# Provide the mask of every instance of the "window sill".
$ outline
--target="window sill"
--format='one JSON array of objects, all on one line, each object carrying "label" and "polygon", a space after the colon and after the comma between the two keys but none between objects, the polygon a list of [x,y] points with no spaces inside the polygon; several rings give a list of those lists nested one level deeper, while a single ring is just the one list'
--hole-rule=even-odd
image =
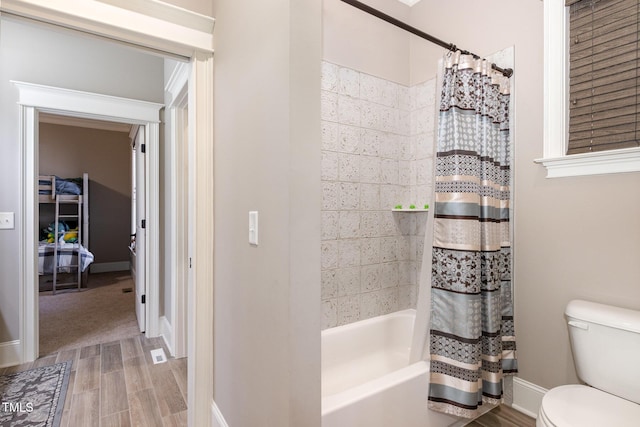
[{"label": "window sill", "polygon": [[640,171],[640,148],[614,150],[590,153],[577,154],[559,157],[536,159],[535,162],[544,165],[547,170],[547,178],[593,175],[615,173],[636,172]]}]

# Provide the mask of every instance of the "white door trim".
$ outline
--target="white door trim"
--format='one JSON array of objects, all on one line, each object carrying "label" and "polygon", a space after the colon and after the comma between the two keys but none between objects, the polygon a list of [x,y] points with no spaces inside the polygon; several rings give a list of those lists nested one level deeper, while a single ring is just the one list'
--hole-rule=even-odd
[{"label": "white door trim", "polygon": [[36,131],[38,124],[38,110],[32,106],[20,105],[19,126],[20,149],[21,148],[20,177],[22,217],[20,222],[22,225],[20,243],[20,277],[21,291],[19,296],[20,312],[20,337],[19,341],[21,345],[20,358],[20,363],[33,360],[38,357],[39,324],[38,319],[38,294],[36,290],[38,262],[36,248],[38,236],[36,234],[38,227],[36,211],[37,207],[36,182],[38,159],[38,135]]},{"label": "white door trim", "polygon": [[[145,316],[146,325],[145,337],[159,337],[160,329],[159,315],[160,311],[160,291],[159,287],[160,279],[160,260],[159,253],[160,241],[159,212],[160,208],[159,199],[160,170],[159,161],[159,122],[149,122],[144,126],[146,147],[145,154],[145,161],[146,171],[145,175],[146,185],[145,193],[146,205],[145,213],[146,219],[146,266],[145,277],[146,299]],[[156,117],[159,119],[161,105],[159,104]]]},{"label": "white door trim", "polygon": [[171,320],[169,335],[170,347],[174,357],[187,357],[187,323],[188,313],[193,312],[188,306],[188,294],[193,285],[188,272],[189,243],[193,238],[192,234],[185,228],[185,223],[192,229],[191,222],[193,217],[188,198],[194,196],[189,193],[187,186],[191,169],[185,170],[181,165],[186,162],[191,166],[193,161],[186,150],[191,150],[192,144],[190,138],[184,131],[184,126],[188,121],[184,114],[188,112],[188,88],[191,66],[187,63],[178,63],[165,88],[166,92],[170,94],[170,100],[167,106],[167,121],[170,125],[170,134],[166,135],[168,139],[172,173],[170,195],[170,205],[172,222],[170,226],[170,240],[173,244],[168,249],[170,253],[169,257],[172,267],[170,281],[172,299],[171,308]]},{"label": "white door trim", "polygon": [[159,328],[158,324],[159,302],[158,269],[158,213],[159,197],[157,192],[159,176],[158,157],[159,135],[159,113],[162,104],[122,98],[29,83],[12,81],[18,90],[18,102],[21,112],[19,121],[22,171],[21,176],[23,234],[21,249],[22,292],[21,305],[21,335],[23,362],[34,360],[38,357],[39,330],[38,325],[37,258],[37,191],[36,178],[38,174],[38,116],[39,112],[141,125],[145,131],[148,148],[146,155],[147,169],[146,179],[151,194],[147,193],[147,241],[146,245],[147,269],[146,279],[147,307],[146,314],[147,336],[157,336]]},{"label": "white door trim", "polygon": [[212,422],[210,409],[213,402],[214,332],[213,310],[214,302],[214,136],[213,118],[214,114],[213,55],[206,53],[196,53],[192,59],[191,76],[189,80],[189,139],[196,142],[193,150],[196,161],[192,164],[195,181],[193,223],[194,236],[192,273],[194,286],[188,304],[193,313],[188,320],[188,392],[189,426],[210,426]]},{"label": "white door trim", "polygon": [[[149,271],[149,258],[150,242],[147,236],[150,226],[143,227],[143,222],[148,222],[149,204],[149,197],[147,189],[149,168],[147,151],[143,147],[150,145],[147,140],[147,133],[145,127],[138,125],[130,133],[135,149],[135,187],[135,232],[136,236],[135,247],[135,264],[132,268],[135,270],[134,281],[135,311],[140,331],[145,333],[148,337],[152,336],[149,323],[149,308],[159,298],[153,298],[151,290],[147,288]],[[142,302],[143,295],[149,299],[148,304]]]}]

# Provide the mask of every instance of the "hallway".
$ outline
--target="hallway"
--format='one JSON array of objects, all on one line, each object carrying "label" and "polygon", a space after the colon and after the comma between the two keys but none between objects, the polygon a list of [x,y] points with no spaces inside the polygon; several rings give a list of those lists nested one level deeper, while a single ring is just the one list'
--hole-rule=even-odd
[{"label": "hallway", "polygon": [[91,345],[69,350],[64,350],[38,359],[34,362],[7,368],[0,368],[0,375],[34,368],[73,359],[73,364],[68,391],[66,395],[61,427],[161,426],[170,427],[187,426],[187,358],[175,359],[171,358],[165,363],[154,364],[149,351],[162,347],[165,354],[169,354],[161,338],[148,339],[141,335],[107,343]]},{"label": "hallway", "polygon": [[62,290],[53,295],[48,291],[43,291],[47,284],[41,286],[39,296],[39,357],[44,357],[56,352],[103,343],[116,341],[139,334],[139,329],[135,314],[135,295],[132,291],[134,284],[129,271],[109,272],[90,274],[87,287],[80,290]]}]

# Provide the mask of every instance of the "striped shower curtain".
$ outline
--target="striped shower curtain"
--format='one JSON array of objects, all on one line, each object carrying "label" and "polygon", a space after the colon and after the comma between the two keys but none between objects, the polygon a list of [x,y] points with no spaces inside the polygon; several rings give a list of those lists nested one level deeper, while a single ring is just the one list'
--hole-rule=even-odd
[{"label": "striped shower curtain", "polygon": [[500,403],[503,394],[502,383],[503,375],[516,373],[515,344],[511,285],[510,188],[511,174],[509,126],[509,79],[492,71],[489,63],[457,52],[446,56],[440,104],[436,161],[434,231],[432,258],[430,345],[430,371],[429,408],[463,417],[474,417],[481,402]]}]

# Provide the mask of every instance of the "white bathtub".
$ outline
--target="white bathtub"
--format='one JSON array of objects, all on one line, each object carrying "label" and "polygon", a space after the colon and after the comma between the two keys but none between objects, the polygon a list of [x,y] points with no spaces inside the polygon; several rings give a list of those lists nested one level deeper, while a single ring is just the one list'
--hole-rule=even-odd
[{"label": "white bathtub", "polygon": [[391,426],[414,427],[444,427],[456,423],[457,418],[427,410],[428,376],[429,364],[423,361],[408,364],[416,310],[409,309],[322,331],[322,427],[386,427]]}]

